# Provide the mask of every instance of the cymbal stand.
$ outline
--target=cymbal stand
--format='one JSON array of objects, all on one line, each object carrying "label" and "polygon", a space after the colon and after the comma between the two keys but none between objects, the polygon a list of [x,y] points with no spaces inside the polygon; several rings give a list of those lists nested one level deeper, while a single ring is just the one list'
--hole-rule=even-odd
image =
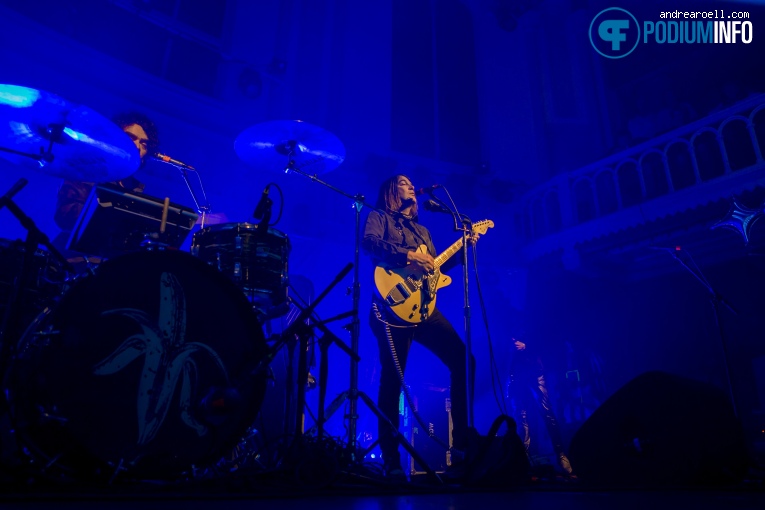
[{"label": "cymbal stand", "polygon": [[5,207],[18,219],[20,223],[27,231],[21,275],[17,278],[3,318],[0,330],[0,381],[3,380],[9,359],[11,348],[9,342],[18,339],[21,333],[20,328],[20,320],[22,308],[22,301],[26,288],[31,280],[33,268],[32,259],[39,245],[43,245],[58,261],[66,271],[74,273],[74,268],[58,250],[53,246],[48,238],[11,198],[29,182],[24,178],[20,178],[0,200],[0,209]]},{"label": "cymbal stand", "polygon": [[[320,417],[317,424],[309,433],[322,428],[326,420],[339,409],[346,400],[349,404],[348,415],[348,432],[349,438],[347,446],[350,458],[354,462],[362,460],[366,452],[360,452],[357,437],[358,401],[359,397],[377,417],[388,422],[392,433],[403,447],[424,467],[430,476],[437,476],[424,460],[400,432],[387,418],[370,397],[358,389],[358,363],[361,359],[358,355],[360,331],[359,309],[360,295],[359,264],[361,237],[360,215],[363,208],[377,209],[365,203],[365,197],[360,194],[352,195],[300,169],[290,156],[285,169],[286,173],[294,172],[326,187],[333,191],[354,201],[355,221],[354,266],[352,293],[352,309],[350,313],[352,318],[349,329],[351,334],[350,379],[349,389],[338,395],[326,409],[320,409]],[[322,353],[322,363],[326,370],[326,353]]]},{"label": "cymbal stand", "polygon": [[372,207],[364,203],[365,197],[359,194],[351,195],[320,179],[315,175],[311,175],[303,171],[295,164],[294,160],[290,159],[285,171],[298,173],[346,197],[354,200],[355,222],[354,269],[352,289],[352,318],[349,330],[351,334],[351,350],[352,354],[350,366],[350,388],[345,396],[349,399],[349,448],[354,452],[356,448],[356,435],[358,417],[357,408],[357,399],[359,395],[358,384],[358,353],[360,330],[359,312],[360,290],[359,274],[360,238],[360,214],[363,206]]},{"label": "cymbal stand", "polygon": [[[365,197],[359,194],[352,195],[300,169],[291,156],[285,169],[286,173],[294,172],[304,176],[324,186],[341,195],[354,200],[355,224],[354,268],[352,290],[352,304],[351,321],[349,329],[351,336],[351,351],[354,355],[350,362],[350,385],[349,390],[341,394],[343,400],[347,398],[349,402],[348,426],[349,436],[348,448],[352,451],[354,458],[357,445],[357,422],[358,418],[357,403],[361,392],[358,389],[358,352],[360,331],[359,310],[360,293],[359,272],[360,238],[360,214],[363,207],[372,207],[364,203]],[[328,412],[326,418],[332,415]],[[321,420],[322,427],[325,420]]]},{"label": "cymbal stand", "polygon": [[49,137],[49,145],[47,151],[43,152],[41,147],[40,150],[42,151],[38,154],[24,152],[5,147],[0,146],[0,151],[32,159],[36,161],[40,162],[41,166],[47,163],[53,162],[54,158],[52,151],[55,142],[60,141],[65,128],[65,124],[49,124],[46,133]]},{"label": "cymbal stand", "polygon": [[[309,324],[305,324],[309,328],[317,328],[324,334],[319,340],[321,354],[319,382],[319,407],[316,422],[316,426],[319,432],[319,437],[323,437],[323,426],[326,421],[324,410],[325,405],[328,375],[328,359],[326,355],[329,347],[334,342],[340,349],[358,362],[360,358],[353,350],[325,326],[330,322],[351,316],[353,312],[345,312],[331,318],[320,321],[313,315],[309,316],[314,320]],[[303,355],[299,362],[302,366],[298,369],[301,375],[308,372],[307,363],[303,364],[302,362],[305,357],[305,351],[300,351]],[[305,391],[302,396],[299,392],[298,396],[298,403],[304,402]],[[305,307],[294,301],[293,304],[303,312]],[[301,378],[297,384],[304,383]],[[301,345],[301,349],[308,346]]]},{"label": "cymbal stand", "polygon": [[[262,370],[272,361],[281,348],[297,335],[300,340],[300,358],[298,370],[298,390],[297,409],[302,410],[305,404],[305,384],[299,384],[307,376],[307,363],[305,351],[312,327],[318,327],[326,334],[331,333],[323,324],[318,322],[306,324],[306,320],[312,317],[314,309],[339,282],[349,273],[354,264],[348,263],[320,295],[307,306],[301,308],[301,313],[281,334],[264,359],[252,370],[252,375],[258,374]],[[298,411],[295,426],[295,437],[302,435],[302,413]]]}]

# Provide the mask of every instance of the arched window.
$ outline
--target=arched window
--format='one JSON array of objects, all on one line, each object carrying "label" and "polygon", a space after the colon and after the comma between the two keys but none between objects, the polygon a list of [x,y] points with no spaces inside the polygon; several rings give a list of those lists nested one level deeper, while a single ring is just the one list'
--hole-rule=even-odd
[{"label": "arched window", "polygon": [[691,140],[692,145],[696,158],[700,176],[702,183],[721,176],[725,173],[725,168],[721,151],[717,136],[717,132],[712,129],[706,129],[695,134]]},{"label": "arched window", "polygon": [[652,199],[667,194],[670,188],[669,187],[667,171],[664,162],[664,154],[657,151],[652,151],[645,154],[641,159],[640,166],[645,187],[646,199]]},{"label": "arched window", "polygon": [[696,174],[694,170],[689,141],[684,140],[677,140],[672,142],[667,146],[666,151],[667,163],[672,184],[674,190],[683,189],[696,184]]},{"label": "arched window", "polygon": [[595,179],[596,196],[599,207],[600,214],[603,215],[615,212],[619,209],[619,200],[617,193],[614,173],[609,168],[596,174]]},{"label": "arched window", "polygon": [[743,169],[756,164],[756,158],[754,148],[748,126],[748,119],[741,117],[735,117],[726,121],[720,128],[726,153],[730,164],[731,171],[735,171]]},{"label": "arched window", "polygon": [[594,197],[593,184],[591,180],[587,178],[583,178],[574,183],[575,212],[576,211],[578,223],[582,223],[593,219],[598,216],[598,212]]},{"label": "arched window", "polygon": [[621,197],[622,207],[628,207],[636,205],[643,201],[643,189],[637,164],[633,161],[626,161],[617,168],[617,180],[619,191]]}]

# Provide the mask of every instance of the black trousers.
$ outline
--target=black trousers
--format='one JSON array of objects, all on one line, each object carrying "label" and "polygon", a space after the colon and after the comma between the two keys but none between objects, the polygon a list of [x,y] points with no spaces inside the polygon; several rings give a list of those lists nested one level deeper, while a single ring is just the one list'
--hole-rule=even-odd
[{"label": "black trousers", "polygon": [[508,395],[514,402],[522,432],[523,443],[528,456],[536,450],[531,448],[531,438],[528,414],[536,407],[545,424],[556,458],[564,454],[561,434],[557,419],[552,407],[547,388],[544,374],[540,364],[538,369],[528,368],[511,372],[510,381],[508,388]]},{"label": "black trousers", "polygon": [[[389,332],[401,370],[405,372],[408,362],[408,356],[413,340],[418,342],[432,352],[450,371],[450,387],[453,429],[452,439],[454,448],[463,449],[466,445],[461,443],[468,440],[468,428],[466,347],[454,328],[438,309],[434,309],[427,320],[413,327],[401,327],[387,326],[386,323],[397,324],[384,310],[384,306],[377,304],[376,308],[382,315],[383,321],[379,320],[374,305],[370,314],[370,326],[377,340],[380,352],[381,367],[380,384],[378,396],[378,407],[397,429],[399,422],[399,400],[401,383],[388,336]],[[384,420],[378,420],[378,436],[385,465],[394,466],[399,465],[398,441]],[[471,373],[475,373],[475,360],[471,356]]]}]

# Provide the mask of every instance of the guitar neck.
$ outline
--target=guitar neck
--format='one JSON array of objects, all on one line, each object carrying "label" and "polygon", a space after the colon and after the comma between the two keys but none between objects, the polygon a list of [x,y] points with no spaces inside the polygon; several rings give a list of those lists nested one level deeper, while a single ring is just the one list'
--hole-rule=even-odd
[{"label": "guitar neck", "polygon": [[461,238],[454,243],[440,254],[434,259],[435,263],[435,267],[438,268],[452,257],[456,252],[460,250],[463,244],[463,239]]}]

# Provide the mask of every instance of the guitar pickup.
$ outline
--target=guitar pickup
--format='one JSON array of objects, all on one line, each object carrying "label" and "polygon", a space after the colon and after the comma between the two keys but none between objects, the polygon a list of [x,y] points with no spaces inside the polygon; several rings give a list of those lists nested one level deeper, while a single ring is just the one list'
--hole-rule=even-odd
[{"label": "guitar pickup", "polygon": [[403,283],[399,283],[391,289],[391,290],[385,298],[385,301],[388,306],[395,306],[404,302],[411,294]]}]

